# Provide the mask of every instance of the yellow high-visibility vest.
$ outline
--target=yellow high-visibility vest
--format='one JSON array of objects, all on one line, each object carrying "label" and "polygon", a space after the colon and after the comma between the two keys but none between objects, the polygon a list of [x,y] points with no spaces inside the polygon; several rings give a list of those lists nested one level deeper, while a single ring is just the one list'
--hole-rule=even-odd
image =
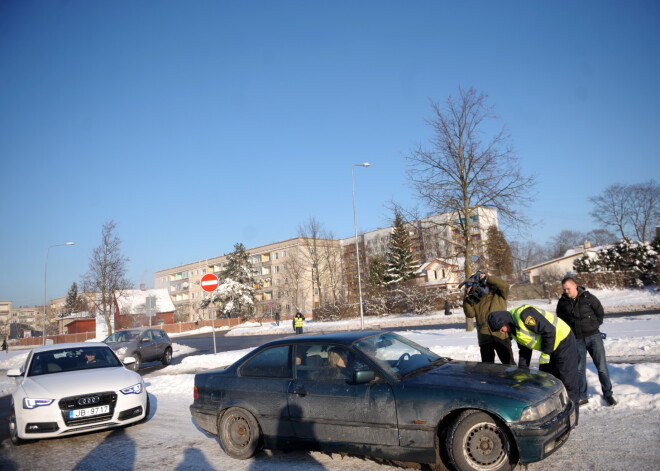
[{"label": "yellow high-visibility vest", "polygon": [[555,314],[549,311],[543,310],[530,305],[522,305],[510,311],[517,328],[514,335],[517,342],[531,349],[540,350],[542,340],[540,335],[528,330],[521,318],[521,315],[524,310],[531,307],[541,314],[554,326],[556,331],[555,338],[555,342],[553,348],[553,352],[561,342],[569,335],[571,331],[569,326]]}]

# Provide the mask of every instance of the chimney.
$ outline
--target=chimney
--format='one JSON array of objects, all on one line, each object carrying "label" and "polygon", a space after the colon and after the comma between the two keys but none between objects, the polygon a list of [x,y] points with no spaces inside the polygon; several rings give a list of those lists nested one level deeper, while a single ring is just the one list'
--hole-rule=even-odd
[{"label": "chimney", "polygon": [[584,246],[585,252],[588,248],[589,250],[592,246],[590,241],[589,240],[585,240],[584,242]]}]

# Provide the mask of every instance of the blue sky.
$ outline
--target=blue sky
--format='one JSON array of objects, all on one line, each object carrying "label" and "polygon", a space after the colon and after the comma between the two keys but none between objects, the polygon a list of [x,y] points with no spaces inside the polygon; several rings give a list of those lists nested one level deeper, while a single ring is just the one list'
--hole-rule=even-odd
[{"label": "blue sky", "polygon": [[351,164],[369,161],[371,168],[356,168],[357,213],[360,231],[390,225],[389,201],[411,207],[419,204],[407,182],[405,154],[432,135],[424,120],[430,116],[429,100],[443,102],[461,86],[486,93],[511,136],[523,173],[537,175],[536,200],[525,212],[534,221],[525,237],[543,243],[564,229],[586,231],[596,228],[588,199],[615,183],[636,183],[660,177],[660,53],[660,3],[653,1],[508,2],[374,1],[73,1],[62,2],[6,0],[0,4],[0,169],[3,193],[0,203],[0,300],[13,300],[14,306],[43,304],[45,257],[49,246],[75,240],[76,246],[51,248],[48,260],[48,298],[62,296],[87,271],[90,252],[99,245],[102,224],[114,219],[132,281],[152,287],[154,271],[227,253],[237,241],[251,248],[296,236],[298,227],[313,216],[338,237],[352,236]]}]

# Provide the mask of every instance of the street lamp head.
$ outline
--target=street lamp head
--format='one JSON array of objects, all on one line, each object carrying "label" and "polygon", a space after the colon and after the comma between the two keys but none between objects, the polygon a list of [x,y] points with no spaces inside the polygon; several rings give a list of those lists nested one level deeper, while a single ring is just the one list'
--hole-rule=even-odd
[{"label": "street lamp head", "polygon": [[66,245],[75,245],[75,242],[68,242],[66,243],[64,244]]},{"label": "street lamp head", "polygon": [[371,164],[367,162],[359,164],[355,164],[352,166],[356,166],[369,167]]}]

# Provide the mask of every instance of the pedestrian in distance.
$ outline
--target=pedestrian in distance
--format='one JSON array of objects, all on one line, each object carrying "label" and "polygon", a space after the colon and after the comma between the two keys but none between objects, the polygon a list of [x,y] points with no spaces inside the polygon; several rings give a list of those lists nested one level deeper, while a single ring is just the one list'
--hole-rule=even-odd
[{"label": "pedestrian in distance", "polygon": [[297,312],[294,317],[292,321],[294,330],[296,334],[301,334],[303,333],[303,329],[305,318],[303,314],[299,312]]},{"label": "pedestrian in distance", "polygon": [[277,311],[275,313],[275,321],[277,326],[279,326],[280,322],[280,313],[281,312]]},{"label": "pedestrian in distance", "polygon": [[603,322],[604,310],[599,300],[583,287],[579,286],[576,280],[571,276],[567,276],[561,281],[563,293],[557,304],[556,312],[559,317],[570,326],[576,338],[578,360],[579,390],[579,404],[588,404],[588,397],[586,371],[586,353],[588,352],[597,370],[603,396],[610,407],[618,404],[613,395],[612,385],[608,368],[602,335],[599,329]]},{"label": "pedestrian in distance", "polygon": [[532,350],[540,350],[539,369],[554,375],[563,383],[567,391],[569,398],[573,403],[576,411],[576,426],[579,403],[577,352],[575,337],[569,326],[554,313],[529,305],[523,305],[507,311],[497,311],[490,314],[488,318],[489,326],[493,331],[503,333],[515,339],[519,347],[519,357],[518,366],[522,368],[530,368]]},{"label": "pedestrian in distance", "polygon": [[469,318],[476,318],[478,341],[482,362],[494,363],[496,352],[501,364],[515,364],[513,357],[512,345],[509,336],[490,329],[487,316],[493,311],[503,311],[507,309],[507,299],[510,285],[505,281],[494,276],[489,276],[484,273],[477,272],[464,283],[466,289],[463,304],[464,313]]},{"label": "pedestrian in distance", "polygon": [[8,345],[5,337],[3,340],[2,346],[2,350],[8,353]]}]

